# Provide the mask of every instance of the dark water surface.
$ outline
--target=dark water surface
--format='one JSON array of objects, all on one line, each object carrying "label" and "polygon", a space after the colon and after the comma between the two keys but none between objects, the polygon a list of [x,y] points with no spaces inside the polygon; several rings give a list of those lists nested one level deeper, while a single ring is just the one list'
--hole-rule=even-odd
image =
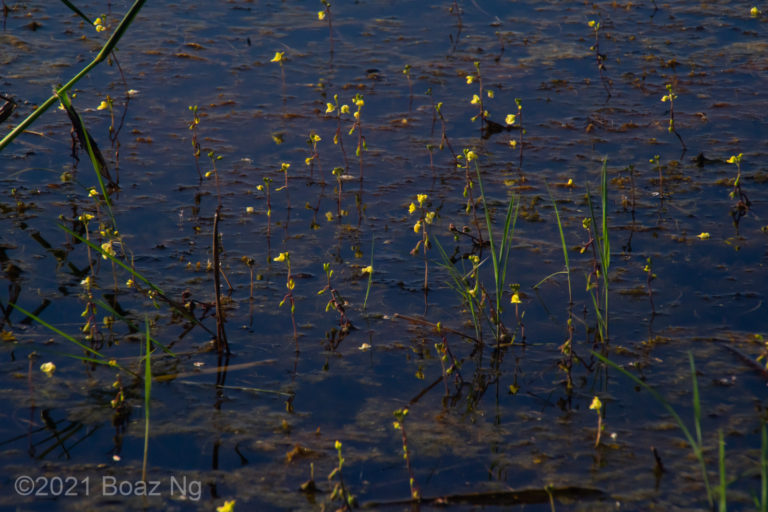
[{"label": "dark water surface", "polygon": [[[360,504],[383,510],[409,510],[409,474],[393,412],[408,406],[405,422],[410,463],[426,509],[440,508],[433,498],[449,496],[452,510],[552,510],[547,487],[557,510],[702,510],[708,507],[700,466],[673,419],[649,393],[589,354],[595,348],[660,391],[694,432],[689,352],[695,357],[702,408],[702,437],[711,485],[717,483],[717,431],[725,437],[729,509],[749,511],[760,492],[760,426],[766,421],[765,378],[752,362],[767,348],[758,336],[766,334],[766,119],[768,59],[765,19],[744,2],[370,1],[332,3],[333,36],[318,15],[322,2],[148,2],[119,45],[116,62],[102,63],[71,90],[72,100],[120,186],[109,198],[121,239],[117,255],[180,304],[191,300],[206,329],[191,326],[166,303],[124,283],[133,276],[76,240],[59,226],[86,234],[79,216],[89,212],[88,234],[97,246],[107,241],[98,224],[110,222],[105,201],[88,196],[97,178],[83,149],[72,159],[71,121],[54,107],[1,152],[0,251],[4,273],[0,413],[0,506],[5,510],[211,510],[234,498],[236,510],[331,509],[337,439],[342,443],[344,483]],[[0,36],[0,91],[19,103],[15,113],[0,126],[2,136],[91,60],[131,4],[76,1],[86,16],[106,18],[107,31],[97,32],[60,2],[6,2],[9,9]],[[502,320],[509,330],[499,351],[490,324],[484,320],[481,345],[457,334],[476,337],[471,314],[453,289],[435,244],[427,251],[429,292],[424,294],[424,257],[407,206],[426,193],[425,209],[437,213],[428,231],[468,274],[471,253],[480,257],[482,286],[493,296],[491,252],[462,236],[455,242],[449,226],[477,231],[465,208],[465,173],[441,141],[442,125],[433,106],[440,102],[449,148],[476,152],[497,243],[509,200],[520,203],[506,280],[520,287],[517,313],[504,289]],[[75,359],[93,355],[9,306],[11,301],[135,373],[143,374],[144,324],[176,357],[154,352],[147,478],[159,482],[156,496],[123,496],[140,492],[145,427],[144,382],[123,371],[124,413],[112,407],[116,369]],[[600,218],[600,175],[603,157],[608,160],[609,342],[603,345],[588,280],[595,264],[582,221],[589,216],[588,186]],[[225,369],[211,346],[214,317],[213,219],[219,201],[221,244],[226,330],[232,352]],[[532,287],[565,266],[548,185],[558,204],[571,264],[575,361],[569,390],[560,347],[568,337],[568,287],[564,273]],[[472,99],[481,85],[490,119],[500,125],[522,105],[522,115],[510,129],[483,134]],[[326,261],[353,327],[347,334],[324,292]],[[200,180],[193,151],[192,105],[198,105],[201,173],[214,170],[208,152],[222,156],[210,178]],[[24,474],[49,484],[48,496],[22,496],[13,487]],[[286,287],[286,264],[273,258],[289,251],[298,339],[294,340]],[[343,150],[333,142],[338,119],[325,108],[336,94],[351,112],[341,116]],[[740,188],[751,205],[740,210],[732,191],[738,168],[726,160],[742,152]],[[447,376],[435,345],[443,341],[462,366]],[[89,302],[96,304],[96,338],[89,341],[82,331]],[[605,430],[596,449],[597,414],[589,408],[595,395],[602,398]],[[673,86],[675,125],[688,150],[669,129],[668,83]],[[598,69],[590,20],[597,21],[605,71]],[[111,111],[95,108],[110,95],[117,135],[110,140]],[[354,98],[361,94],[360,126],[352,135]],[[54,488],[56,477],[74,486],[70,497]],[[344,168],[340,206],[333,168]],[[373,281],[364,311],[368,277],[361,269],[373,263]],[[320,137],[312,167],[308,166],[312,133]],[[646,265],[649,257],[655,276],[649,301]],[[360,130],[366,143],[361,162],[355,154]],[[315,493],[299,490],[314,471]],[[50,360],[58,369],[48,378],[39,367]],[[270,217],[263,182],[271,177]],[[658,473],[651,446],[656,448],[665,470]],[[82,280],[92,275],[91,298]],[[283,66],[269,60],[285,51]],[[664,177],[660,193],[656,154]]]}]

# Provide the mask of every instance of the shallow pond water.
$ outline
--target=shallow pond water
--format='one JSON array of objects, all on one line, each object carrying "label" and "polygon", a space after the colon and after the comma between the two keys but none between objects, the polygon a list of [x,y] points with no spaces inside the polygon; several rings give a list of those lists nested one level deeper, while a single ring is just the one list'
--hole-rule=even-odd
[{"label": "shallow pond water", "polygon": [[[0,429],[1,508],[11,510],[140,509],[211,510],[235,499],[235,510],[338,509],[344,500],[332,497],[341,446],[343,484],[360,506],[381,510],[411,510],[411,477],[423,508],[558,510],[700,510],[709,507],[701,467],[672,417],[650,393],[590,353],[596,350],[658,390],[695,433],[690,355],[695,359],[709,486],[718,483],[718,432],[724,436],[729,508],[747,511],[760,493],[761,427],[766,419],[764,361],[766,254],[766,122],[766,18],[741,2],[645,2],[367,1],[334,3],[321,21],[322,2],[232,2],[147,2],[119,44],[116,58],[98,65],[70,91],[73,105],[104,155],[115,186],[106,203],[87,154],[74,140],[68,114],[53,107],[1,152],[0,251],[4,271]],[[89,18],[101,17],[107,30],[100,33],[60,2],[8,2],[0,40],[0,92],[18,104],[0,132],[4,135],[90,61],[130,6],[129,2],[75,2]],[[516,219],[501,300],[504,335],[497,337],[489,315],[496,309],[494,276],[487,227],[475,165],[479,170],[495,243],[501,241],[506,207],[513,200]],[[231,356],[215,353],[214,215],[219,206],[222,313]],[[602,231],[601,171],[607,160],[605,217],[610,245],[607,310],[592,236]],[[151,362],[147,479],[158,484],[151,494],[141,487],[146,422],[143,351],[147,324],[156,343]],[[473,257],[479,264],[473,307],[482,309],[479,332],[466,302],[456,290],[439,248],[445,249],[465,294],[474,286]],[[95,250],[111,240],[115,255],[164,293],[152,296],[150,286]],[[571,269],[572,308],[558,224],[551,196],[557,203]],[[22,476],[34,478],[31,496],[14,487]],[[597,448],[598,415],[590,406],[597,395],[604,428]],[[573,361],[564,351],[571,316]],[[45,323],[99,352],[90,354]],[[84,357],[114,362],[123,368],[83,361]],[[427,229],[432,246],[423,252],[422,229]],[[50,377],[39,369],[47,361],[57,366]],[[676,133],[670,132],[670,85]],[[326,262],[336,296],[327,290]],[[90,251],[72,232],[93,241]],[[328,302],[338,297],[345,317]],[[595,231],[583,227],[594,212]],[[467,168],[465,149],[477,156]],[[409,409],[399,425],[394,412]],[[110,96],[112,108],[96,108]],[[301,489],[313,477],[316,490]]]}]

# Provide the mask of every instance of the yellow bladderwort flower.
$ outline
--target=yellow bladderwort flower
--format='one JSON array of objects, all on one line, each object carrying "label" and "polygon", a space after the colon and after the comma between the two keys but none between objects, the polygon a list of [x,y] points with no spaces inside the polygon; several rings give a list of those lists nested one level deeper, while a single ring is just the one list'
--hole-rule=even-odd
[{"label": "yellow bladderwort flower", "polygon": [[320,136],[315,133],[312,133],[310,137],[310,140],[314,143],[318,142],[322,140]]},{"label": "yellow bladderwort flower", "polygon": [[109,108],[109,104],[106,100],[102,100],[98,107],[97,106],[97,110],[104,110]]},{"label": "yellow bladderwort flower", "polygon": [[753,17],[758,17],[761,13],[761,11],[755,6],[753,6],[750,10],[750,15]]},{"label": "yellow bladderwort flower", "polygon": [[738,154],[740,155],[732,155],[727,161],[727,163],[732,164],[738,164],[742,160],[743,154],[743,153]]},{"label": "yellow bladderwort flower", "polygon": [[425,215],[425,222],[428,224],[432,224],[434,220],[436,213],[434,212],[427,212]]},{"label": "yellow bladderwort flower", "polygon": [[350,110],[350,109],[349,105],[345,104],[343,105],[342,105],[340,110],[342,114],[349,114]]},{"label": "yellow bladderwort flower", "polygon": [[517,144],[517,140],[512,139],[512,140],[509,141],[509,144],[513,149],[516,148]]},{"label": "yellow bladderwort flower", "polygon": [[489,89],[488,91],[487,89],[487,94],[488,98],[493,99],[494,97],[494,91]]},{"label": "yellow bladderwort flower", "polygon": [[418,234],[421,230],[421,225],[422,227],[421,219],[414,224],[413,229],[414,233]]},{"label": "yellow bladderwort flower", "polygon": [[572,178],[569,178],[566,184],[567,187],[572,187],[574,186],[574,182]]},{"label": "yellow bladderwort flower", "polygon": [[592,28],[598,29],[599,27],[599,22],[598,24],[595,20],[591,20],[588,22],[588,26]]},{"label": "yellow bladderwort flower", "polygon": [[508,114],[505,119],[505,123],[508,125],[512,125],[515,123],[516,119],[516,115],[514,114]]},{"label": "yellow bladderwort flower", "polygon": [[287,252],[280,252],[278,256],[273,259],[276,262],[284,262],[289,257],[289,253]]},{"label": "yellow bladderwort flower", "polygon": [[361,269],[361,273],[364,274],[369,274],[373,273],[373,266],[369,265],[369,266],[364,267]]},{"label": "yellow bladderwort flower", "polygon": [[590,410],[595,410],[600,411],[602,407],[602,403],[599,397],[595,396],[592,401],[590,406]]},{"label": "yellow bladderwort flower", "polygon": [[104,260],[108,259],[108,256],[116,257],[116,253],[113,246],[113,241],[109,241],[100,245],[103,252],[102,257]]},{"label": "yellow bladderwort flower", "polygon": [[416,209],[415,203],[411,202],[408,208],[409,214],[413,214]]},{"label": "yellow bladderwort flower", "polygon": [[128,279],[125,284],[129,288],[131,288],[135,286],[135,281],[134,283],[133,279]]},{"label": "yellow bladderwort flower", "polygon": [[510,303],[511,302],[513,304],[521,304],[522,302],[519,296],[519,293],[516,292],[512,295]]},{"label": "yellow bladderwort flower", "polygon": [[426,194],[417,194],[417,200],[419,204],[420,207],[423,206],[424,202],[428,199],[428,195]]},{"label": "yellow bladderwort flower", "polygon": [[471,151],[467,151],[466,156],[468,162],[470,162],[476,159],[477,159],[477,154],[473,151],[469,150]]},{"label": "yellow bladderwort flower", "polygon": [[705,240],[710,238],[711,237],[710,233],[706,232],[703,232],[696,236],[702,240]]},{"label": "yellow bladderwort flower", "polygon": [[106,30],[106,28],[103,23],[103,21],[101,17],[95,19],[93,23],[93,24],[97,32],[101,32]]},{"label": "yellow bladderwort flower", "polygon": [[253,206],[250,206],[246,207],[246,213],[248,214],[252,214],[256,211],[255,210]]},{"label": "yellow bladderwort flower", "polygon": [[310,165],[312,162],[314,158],[315,157],[309,157],[305,158],[305,163],[306,165]]},{"label": "yellow bladderwort flower", "polygon": [[277,51],[274,57],[269,61],[272,62],[281,63],[285,60],[284,56],[285,52]]},{"label": "yellow bladderwort flower", "polygon": [[324,11],[319,11],[317,12],[318,20],[323,21],[326,17],[326,12]]},{"label": "yellow bladderwort flower", "polygon": [[469,86],[470,85],[475,81],[475,79],[474,75],[467,75],[466,78],[466,82]]},{"label": "yellow bladderwort flower", "polygon": [[97,197],[98,195],[98,193],[95,188],[91,188],[88,193],[89,197]]},{"label": "yellow bladderwort flower", "polygon": [[223,505],[217,507],[216,510],[218,512],[234,512],[234,506],[236,502],[236,500],[226,500]]},{"label": "yellow bladderwort flower", "polygon": [[355,105],[359,108],[361,108],[363,105],[364,107],[364,100],[361,98],[356,98],[354,101]]},{"label": "yellow bladderwort flower", "polygon": [[325,213],[325,216],[328,222],[332,221],[334,217],[333,213],[329,211]]},{"label": "yellow bladderwort flower", "polygon": [[50,362],[45,362],[47,363],[43,363],[40,367],[40,370],[44,373],[49,377],[51,377],[55,371],[56,367],[54,363]]},{"label": "yellow bladderwort flower", "polygon": [[292,277],[287,281],[286,286],[288,290],[293,290],[295,286],[295,283]]},{"label": "yellow bladderwort flower", "polygon": [[335,109],[336,108],[335,105],[329,102],[326,105],[326,114],[333,112]]},{"label": "yellow bladderwort flower", "polygon": [[480,103],[480,97],[476,94],[474,94],[471,101],[471,104],[475,105]]}]

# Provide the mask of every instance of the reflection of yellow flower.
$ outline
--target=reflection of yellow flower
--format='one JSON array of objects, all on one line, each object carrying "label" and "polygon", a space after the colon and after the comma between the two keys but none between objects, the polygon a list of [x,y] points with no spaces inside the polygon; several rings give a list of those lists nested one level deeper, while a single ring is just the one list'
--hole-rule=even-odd
[{"label": "reflection of yellow flower", "polygon": [[371,265],[364,267],[361,270],[362,274],[372,274],[373,272],[373,266]]},{"label": "reflection of yellow flower", "polygon": [[281,63],[285,60],[284,56],[285,52],[276,51],[275,56],[269,61],[272,62]]},{"label": "reflection of yellow flower", "polygon": [[289,253],[287,252],[280,252],[278,256],[274,258],[274,261],[276,262],[280,262],[287,261],[285,260],[289,257]]},{"label": "reflection of yellow flower", "polygon": [[234,506],[236,502],[236,500],[226,500],[223,505],[219,506],[216,508],[217,512],[234,512]]},{"label": "reflection of yellow flower", "polygon": [[602,407],[602,403],[599,397],[595,396],[592,401],[590,408],[591,410],[595,410],[600,411]]},{"label": "reflection of yellow flower", "polygon": [[45,362],[47,363],[43,363],[40,367],[40,370],[44,373],[49,377],[51,377],[54,372],[55,372],[56,368],[55,364],[51,362]]}]

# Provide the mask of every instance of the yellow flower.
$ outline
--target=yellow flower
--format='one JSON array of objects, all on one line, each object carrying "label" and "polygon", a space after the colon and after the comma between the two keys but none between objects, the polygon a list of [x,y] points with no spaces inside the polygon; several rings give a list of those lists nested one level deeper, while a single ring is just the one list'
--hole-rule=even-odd
[{"label": "yellow flower", "polygon": [[705,240],[710,238],[711,234],[707,232],[703,232],[696,236],[702,240]]},{"label": "yellow flower", "polygon": [[487,93],[488,98],[494,98],[494,91],[492,90],[488,90]]},{"label": "yellow flower", "polygon": [[317,16],[318,16],[318,20],[322,21],[325,19],[326,15],[325,11],[318,11]]},{"label": "yellow flower", "polygon": [[329,211],[325,213],[325,216],[328,222],[332,221],[334,217],[332,212]]},{"label": "yellow flower", "polygon": [[104,26],[102,18],[99,17],[94,20],[93,24],[97,32],[101,32],[106,30],[106,27]]},{"label": "yellow flower", "polygon": [[43,363],[40,367],[40,370],[44,373],[49,377],[51,377],[54,372],[55,372],[56,368],[55,364],[51,362],[45,362],[47,363]]},{"label": "yellow flower", "polygon": [[428,198],[427,194],[417,194],[417,200],[419,204],[420,208],[424,203]]},{"label": "yellow flower", "polygon": [[361,98],[357,98],[354,100],[354,104],[359,108],[361,108],[363,105],[364,107],[364,100]]},{"label": "yellow flower", "polygon": [[740,163],[741,159],[742,159],[743,153],[738,154],[740,155],[732,155],[727,161],[727,163],[733,164],[736,163],[736,164]]},{"label": "yellow flower", "polygon": [[289,253],[287,252],[280,252],[278,256],[273,259],[276,262],[280,262],[287,261],[285,260],[289,257]]},{"label": "yellow flower", "polygon": [[665,102],[670,100],[670,96],[672,95],[664,95],[661,99],[662,102]]},{"label": "yellow flower", "polygon": [[480,103],[480,97],[476,94],[472,96],[471,104],[475,105]]},{"label": "yellow flower", "polygon": [[567,184],[566,182],[566,186],[571,187],[575,186],[574,185],[574,182],[572,178],[569,178]]},{"label": "yellow flower", "polygon": [[219,506],[216,508],[217,512],[234,512],[234,506],[236,502],[236,500],[226,500],[223,505]]},{"label": "yellow flower", "polygon": [[310,165],[312,162],[314,158],[315,157],[309,157],[305,158],[305,163],[306,165]]},{"label": "yellow flower", "polygon": [[517,140],[512,139],[512,140],[509,141],[509,145],[513,148],[515,148],[517,145]]},{"label": "yellow flower", "polygon": [[363,267],[361,270],[362,274],[372,274],[373,272],[373,266],[369,265],[370,266]]},{"label": "yellow flower", "polygon": [[126,282],[126,286],[129,288],[131,288],[135,286],[135,281],[134,283],[133,279],[128,279]]},{"label": "yellow flower", "polygon": [[269,61],[272,62],[281,63],[285,60],[284,56],[285,52],[276,51],[275,56]]},{"label": "yellow flower", "polygon": [[295,286],[295,283],[292,277],[287,281],[286,286],[288,289],[289,290],[293,290]]},{"label": "yellow flower", "polygon": [[246,213],[248,214],[252,214],[256,211],[255,210],[253,206],[250,206],[246,207]]},{"label": "yellow flower", "polygon": [[88,193],[89,197],[96,197],[98,196],[98,192],[94,189],[96,188],[91,188]]},{"label": "yellow flower", "polygon": [[262,191],[264,188],[264,186],[262,185],[258,185],[257,188],[258,191]]},{"label": "yellow flower", "polygon": [[329,101],[326,105],[326,114],[329,113],[333,112],[335,110],[335,106],[331,103]]},{"label": "yellow flower", "polygon": [[322,140],[320,136],[315,133],[312,133],[310,137],[310,140],[314,143],[318,142]]},{"label": "yellow flower", "polygon": [[108,255],[114,257],[116,256],[116,253],[114,249],[112,241],[109,241],[100,245],[103,252],[101,257],[105,260],[108,259]]},{"label": "yellow flower", "polygon": [[414,233],[418,234],[421,230],[421,225],[422,227],[421,219],[414,224],[413,229]]},{"label": "yellow flower", "polygon": [[470,85],[474,82],[475,78],[473,75],[467,75],[466,78],[466,82],[469,86]]},{"label": "yellow flower", "polygon": [[600,411],[602,407],[602,403],[599,397],[595,396],[593,399],[591,404],[589,408],[592,410],[595,410]]},{"label": "yellow flower", "polygon": [[434,218],[436,214],[435,212],[427,212],[425,215],[425,222],[428,224],[432,224],[434,220]]},{"label": "yellow flower", "polygon": [[761,13],[761,11],[755,6],[753,6],[750,10],[750,14],[752,17],[756,17],[760,15]]},{"label": "yellow flower", "polygon": [[505,119],[505,123],[508,125],[512,125],[515,123],[516,119],[516,115],[512,114],[508,114]]},{"label": "yellow flower", "polygon": [[342,443],[338,440],[336,440],[335,443],[335,448],[337,451],[341,449],[342,447]]},{"label": "yellow flower", "polygon": [[411,202],[408,208],[409,214],[413,214],[416,209],[415,203]]},{"label": "yellow flower", "polygon": [[516,291],[512,296],[511,299],[511,303],[514,304],[521,304],[522,302],[520,299],[519,295]]},{"label": "yellow flower", "polygon": [[477,154],[473,151],[469,150],[466,154],[467,161],[470,162],[476,159],[477,159]]},{"label": "yellow flower", "polygon": [[594,20],[590,20],[588,23],[588,26],[597,30],[599,27],[599,23]]},{"label": "yellow flower", "polygon": [[341,106],[341,113],[344,114],[349,114],[350,110],[349,105],[344,104],[344,105]]},{"label": "yellow flower", "polygon": [[104,110],[109,108],[109,105],[107,101],[103,99],[97,108],[97,110]]}]

